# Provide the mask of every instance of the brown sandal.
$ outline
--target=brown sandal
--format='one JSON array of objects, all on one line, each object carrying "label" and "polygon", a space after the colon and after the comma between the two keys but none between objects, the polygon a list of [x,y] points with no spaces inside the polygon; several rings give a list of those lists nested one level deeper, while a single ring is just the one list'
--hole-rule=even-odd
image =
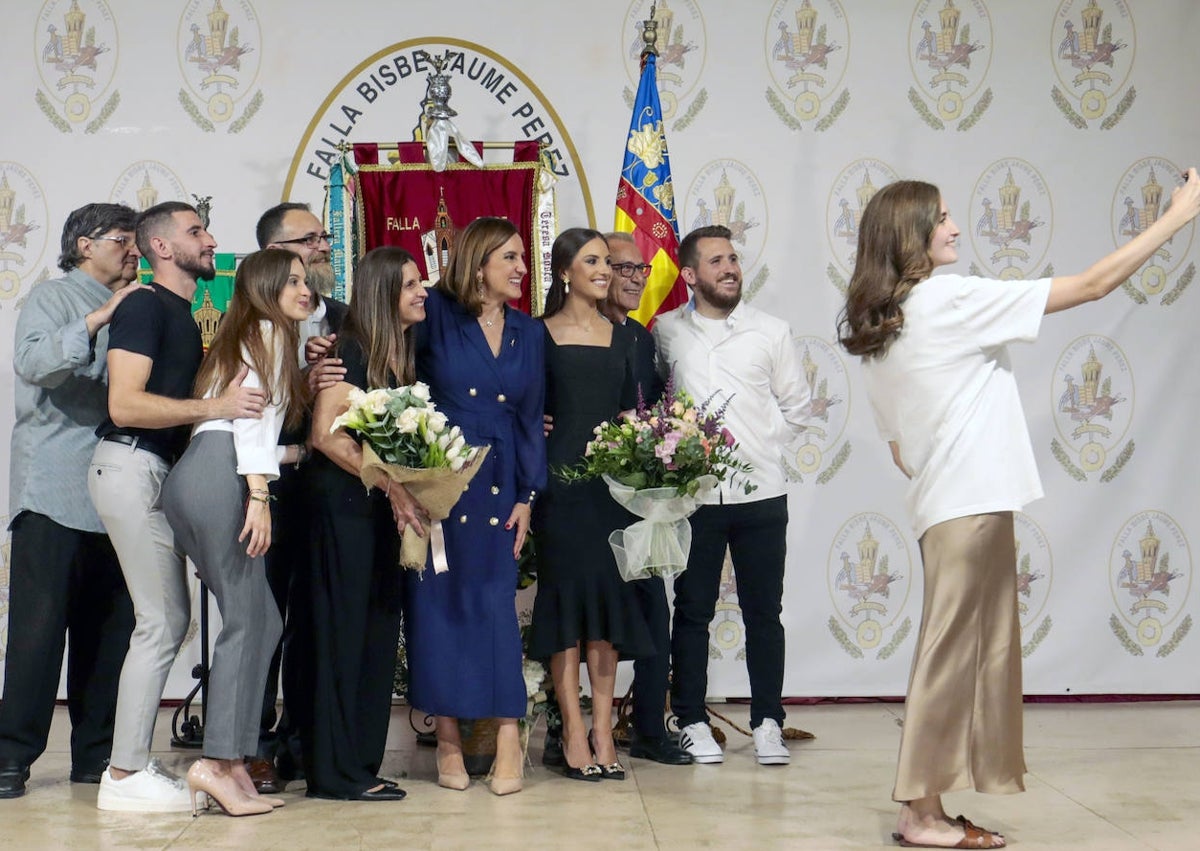
[{"label": "brown sandal", "polygon": [[893,839],[902,847],[924,848],[987,849],[1005,847],[1001,844],[997,844],[996,839],[1003,841],[1003,835],[985,830],[976,826],[961,816],[954,820],[964,828],[965,836],[957,843],[951,846],[909,842],[901,833],[892,833]]}]

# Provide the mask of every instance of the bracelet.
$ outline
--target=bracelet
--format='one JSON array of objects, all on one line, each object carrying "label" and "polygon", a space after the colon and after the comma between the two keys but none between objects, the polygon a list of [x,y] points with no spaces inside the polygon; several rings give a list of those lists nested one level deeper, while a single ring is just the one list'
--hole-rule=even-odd
[{"label": "bracelet", "polygon": [[268,505],[274,497],[267,496],[263,496],[252,494],[249,497],[249,501],[257,502]]}]

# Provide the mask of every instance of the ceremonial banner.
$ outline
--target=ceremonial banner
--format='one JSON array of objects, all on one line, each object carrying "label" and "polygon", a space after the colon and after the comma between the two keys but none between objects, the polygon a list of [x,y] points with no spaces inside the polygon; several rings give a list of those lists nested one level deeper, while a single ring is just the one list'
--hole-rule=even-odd
[{"label": "ceremonial banner", "polygon": [[688,301],[687,287],[679,275],[678,247],[679,235],[676,218],[674,190],[656,76],[656,55],[646,54],[633,109],[623,166],[616,197],[615,230],[632,234],[639,248],[653,266],[639,308],[630,314],[648,328],[657,314],[670,310]]},{"label": "ceremonial banner", "polygon": [[525,259],[532,283],[515,306],[528,313],[541,313],[550,246],[545,237],[553,237],[555,227],[538,227],[539,190],[542,167],[537,142],[524,142],[513,145],[513,162],[487,163],[482,169],[463,162],[449,164],[444,171],[435,171],[425,160],[424,143],[416,142],[387,146],[371,143],[354,144],[354,154],[358,169],[357,213],[359,221],[359,254],[381,245],[400,246],[414,255],[425,279],[437,282],[448,261],[456,233],[480,216],[504,216],[516,225],[525,243]]},{"label": "ceremonial banner", "polygon": [[330,262],[333,268],[335,281],[332,293],[334,299],[347,303],[353,290],[353,278],[356,258],[353,248],[357,242],[357,218],[354,214],[354,205],[357,186],[354,170],[343,151],[336,162],[331,166],[326,186],[326,195],[323,216],[324,229],[330,234]]}]

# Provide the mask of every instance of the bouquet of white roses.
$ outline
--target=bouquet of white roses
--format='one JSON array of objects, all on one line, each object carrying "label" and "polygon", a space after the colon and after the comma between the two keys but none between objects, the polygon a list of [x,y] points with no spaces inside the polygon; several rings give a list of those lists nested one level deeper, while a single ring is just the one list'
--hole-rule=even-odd
[{"label": "bouquet of white roses", "polygon": [[408,386],[364,391],[356,388],[350,392],[348,409],[333,421],[330,432],[342,429],[357,432],[363,436],[363,457],[360,476],[365,485],[385,488],[389,481],[404,485],[428,512],[433,523],[429,537],[422,537],[411,528],[406,528],[402,537],[401,565],[409,569],[423,570],[432,540],[435,572],[447,571],[444,537],[440,522],[446,518],[480,465],[489,448],[468,446],[458,426],[452,426],[431,400],[428,385],[418,382]]}]

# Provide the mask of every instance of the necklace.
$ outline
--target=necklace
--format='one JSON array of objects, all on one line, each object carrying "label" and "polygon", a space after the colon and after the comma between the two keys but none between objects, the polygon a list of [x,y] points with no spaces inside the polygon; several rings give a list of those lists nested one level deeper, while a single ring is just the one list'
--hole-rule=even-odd
[{"label": "necklace", "polygon": [[484,318],[483,316],[479,317],[487,328],[492,328],[496,323],[502,319],[503,315],[503,305],[497,311],[493,318]]}]

